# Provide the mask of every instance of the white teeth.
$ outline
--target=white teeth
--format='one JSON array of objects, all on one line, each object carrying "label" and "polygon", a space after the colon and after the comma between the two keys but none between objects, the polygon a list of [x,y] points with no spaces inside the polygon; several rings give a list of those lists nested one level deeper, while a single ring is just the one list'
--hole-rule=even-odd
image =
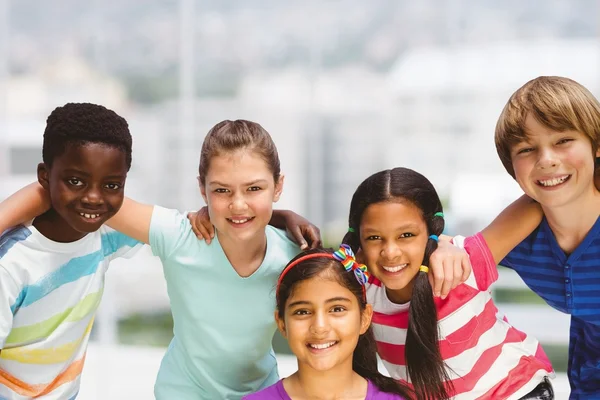
[{"label": "white teeth", "polygon": [[316,349],[324,349],[328,348],[332,346],[337,343],[334,341],[331,342],[322,344],[309,344],[310,347]]},{"label": "white teeth", "polygon": [[542,186],[549,187],[555,186],[564,182],[568,179],[569,175],[565,175],[565,176],[554,178],[547,180],[538,180],[538,183],[542,185]]},{"label": "white teeth", "polygon": [[384,266],[382,267],[385,271],[393,273],[398,272],[403,269],[408,265],[407,263],[396,266]]},{"label": "white teeth", "polygon": [[88,219],[94,219],[99,217],[101,215],[97,214],[94,214],[80,213],[80,215]]},{"label": "white teeth", "polygon": [[238,220],[231,219],[232,222],[236,224],[242,224],[248,221],[250,219],[248,218],[244,218],[246,219]]}]

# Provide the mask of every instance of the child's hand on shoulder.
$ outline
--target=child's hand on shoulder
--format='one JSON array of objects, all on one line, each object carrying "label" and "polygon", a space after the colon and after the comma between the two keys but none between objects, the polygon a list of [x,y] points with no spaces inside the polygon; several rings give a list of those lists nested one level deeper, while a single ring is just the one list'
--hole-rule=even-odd
[{"label": "child's hand on shoulder", "polygon": [[428,277],[433,290],[434,296],[445,299],[449,292],[465,281],[471,273],[471,264],[468,255],[465,250],[454,246],[450,241],[448,237],[440,237],[437,249],[430,255],[430,270]]},{"label": "child's hand on shoulder", "polygon": [[207,244],[211,243],[212,238],[214,238],[214,227],[211,222],[209,217],[208,208],[205,206],[196,212],[190,212],[186,215],[191,224],[193,232],[194,232],[199,240],[205,240]]}]

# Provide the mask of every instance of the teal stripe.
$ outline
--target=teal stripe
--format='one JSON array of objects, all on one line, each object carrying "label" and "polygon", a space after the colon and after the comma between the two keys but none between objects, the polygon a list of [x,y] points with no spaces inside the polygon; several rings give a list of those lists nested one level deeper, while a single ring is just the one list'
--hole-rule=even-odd
[{"label": "teal stripe", "polygon": [[90,254],[72,259],[65,264],[33,284],[23,288],[14,304],[10,307],[13,315],[19,307],[24,307],[30,305],[39,300],[64,284],[76,281],[81,278],[95,273],[101,261],[106,257],[116,252],[121,248],[127,246],[132,247],[140,243],[133,239],[118,232],[113,232],[102,235],[102,249]]}]

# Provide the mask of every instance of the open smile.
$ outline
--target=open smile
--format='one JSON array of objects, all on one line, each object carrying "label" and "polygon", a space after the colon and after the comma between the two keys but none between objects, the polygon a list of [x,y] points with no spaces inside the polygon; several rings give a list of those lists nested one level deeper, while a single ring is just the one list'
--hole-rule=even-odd
[{"label": "open smile", "polygon": [[226,218],[228,222],[229,222],[234,225],[239,226],[243,226],[251,222],[255,217],[229,217],[231,218]]},{"label": "open smile", "polygon": [[318,354],[330,349],[339,343],[339,341],[333,341],[318,343],[307,343],[306,345],[309,350],[313,353],[317,353]]},{"label": "open smile", "polygon": [[536,180],[536,184],[539,186],[547,188],[552,188],[561,185],[566,182],[570,179],[571,175],[561,175],[563,176],[552,177],[552,178]]},{"label": "open smile", "polygon": [[106,213],[97,213],[99,212],[92,213],[78,212],[79,215],[85,222],[90,223],[94,223],[98,222],[102,220],[105,214]]},{"label": "open smile", "polygon": [[390,274],[395,274],[400,272],[406,268],[409,264],[408,263],[405,263],[394,266],[382,266],[381,268],[386,272]]}]

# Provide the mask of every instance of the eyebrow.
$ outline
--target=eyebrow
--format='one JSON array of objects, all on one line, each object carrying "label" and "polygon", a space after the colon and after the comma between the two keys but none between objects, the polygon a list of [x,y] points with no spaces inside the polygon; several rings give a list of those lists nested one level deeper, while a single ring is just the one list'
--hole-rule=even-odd
[{"label": "eyebrow", "polygon": [[[267,180],[263,179],[259,179],[246,183],[242,184],[242,186],[249,186],[254,185],[260,183],[267,183]],[[216,181],[211,181],[210,180],[209,185],[224,186],[226,187],[231,186],[231,185],[217,181],[215,180]]]},{"label": "eyebrow", "polygon": [[[348,298],[340,296],[332,298],[326,300],[325,303],[340,302],[350,302],[352,301]],[[312,303],[311,302],[304,300],[299,300],[288,305],[289,308],[302,305],[309,305]]]},{"label": "eyebrow", "polygon": [[[78,175],[86,177],[90,177],[92,175],[90,174],[80,170],[74,169],[70,168],[72,169],[66,169],[65,172],[67,174],[71,174]],[[127,176],[125,175],[109,175],[111,176],[106,176],[102,178],[104,179],[123,179]]]},{"label": "eyebrow", "polygon": [[[416,224],[408,223],[410,224],[406,224],[398,226],[397,227],[393,229],[397,231],[404,230],[411,230],[409,229],[415,230],[419,228]],[[362,229],[366,232],[378,232],[379,230],[375,228],[372,228],[368,226]]]}]

